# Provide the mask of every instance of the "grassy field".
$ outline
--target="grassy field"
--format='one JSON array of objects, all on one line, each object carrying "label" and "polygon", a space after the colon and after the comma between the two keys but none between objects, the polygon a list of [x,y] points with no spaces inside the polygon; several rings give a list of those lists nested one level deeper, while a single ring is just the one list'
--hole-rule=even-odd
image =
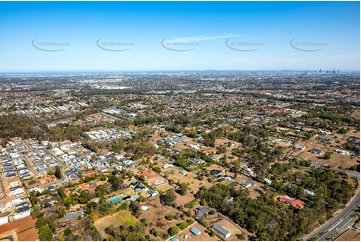
[{"label": "grassy field", "polygon": [[131,216],[131,212],[126,210],[122,210],[112,215],[109,215],[95,221],[94,225],[102,236],[106,237],[105,233],[104,232],[105,228],[111,225],[118,226],[122,225],[123,224],[134,224],[137,222],[139,222],[137,218],[132,215]]}]

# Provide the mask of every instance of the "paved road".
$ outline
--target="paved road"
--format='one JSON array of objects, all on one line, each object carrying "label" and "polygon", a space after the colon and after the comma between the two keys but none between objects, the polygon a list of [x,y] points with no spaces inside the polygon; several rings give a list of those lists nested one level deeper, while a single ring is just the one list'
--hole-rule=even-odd
[{"label": "paved road", "polygon": [[340,228],[346,223],[353,214],[353,210],[359,206],[360,206],[360,191],[359,191],[346,206],[347,207],[334,217],[327,221],[327,222],[317,229],[310,234],[306,236],[303,240],[312,240],[317,237],[321,235],[323,235],[317,240],[325,240],[330,237]]},{"label": "paved road", "polygon": [[[336,232],[344,225],[345,225],[354,214],[352,211],[356,208],[360,206],[360,186],[358,187],[358,191],[357,193],[340,213],[336,215],[321,226],[305,237],[304,236],[303,240],[312,240],[320,236],[322,236],[317,240],[323,241],[330,237]],[[328,169],[339,171],[345,173],[350,177],[356,178],[359,183],[360,179],[360,174],[356,172],[350,171],[345,171],[335,168],[325,168]]]},{"label": "paved road", "polygon": [[317,240],[322,241],[323,241],[327,240],[333,236],[335,234],[351,223],[351,220],[352,222],[354,215],[355,217],[357,213],[355,212],[351,212],[350,214],[341,220],[331,229],[323,235]]}]

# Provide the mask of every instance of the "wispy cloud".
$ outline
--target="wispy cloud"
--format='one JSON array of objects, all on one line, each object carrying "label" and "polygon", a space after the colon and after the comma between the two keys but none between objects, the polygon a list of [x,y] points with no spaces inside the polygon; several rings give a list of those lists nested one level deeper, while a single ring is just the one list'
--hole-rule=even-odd
[{"label": "wispy cloud", "polygon": [[244,37],[248,35],[220,35],[218,36],[195,36],[189,37],[175,38],[169,39],[170,41],[181,42],[187,42],[185,43],[191,42],[195,42],[217,39],[224,39],[229,38]]},{"label": "wispy cloud", "polygon": [[277,36],[267,37],[261,38],[259,39],[266,40],[279,39],[283,38],[287,38],[287,36],[283,35],[279,35],[281,36]]}]

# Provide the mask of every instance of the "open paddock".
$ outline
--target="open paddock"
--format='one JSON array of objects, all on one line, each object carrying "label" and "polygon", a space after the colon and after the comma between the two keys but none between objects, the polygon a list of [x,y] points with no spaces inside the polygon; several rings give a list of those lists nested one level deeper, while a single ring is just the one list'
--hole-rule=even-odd
[{"label": "open paddock", "polygon": [[[162,233],[167,233],[167,231],[170,227],[174,226],[179,223],[183,222],[185,220],[176,219],[169,221],[165,219],[166,214],[167,215],[174,215],[182,213],[175,209],[175,208],[168,206],[163,206],[160,202],[160,200],[158,196],[156,197],[150,198],[140,204],[142,206],[147,206],[149,210],[141,212],[140,218],[145,218],[147,221],[147,229],[150,230],[153,228]],[[186,220],[188,218],[183,218]]]},{"label": "open paddock", "polygon": [[[178,241],[183,241],[186,235],[188,236],[186,240],[187,241],[221,241],[221,239],[216,236],[214,237],[212,237],[207,233],[206,232],[207,229],[203,226],[197,222],[195,223],[184,230],[175,236],[180,240]],[[192,233],[190,231],[191,228],[195,228],[199,230],[202,233],[199,235],[195,235]]]},{"label": "open paddock", "polygon": [[134,224],[140,221],[130,213],[132,212],[126,210],[122,210],[114,214],[106,216],[99,219],[94,222],[94,225],[99,232],[103,238],[106,238],[106,233],[104,232],[105,228],[110,227],[108,226],[112,225],[116,227],[119,226],[123,224]]}]

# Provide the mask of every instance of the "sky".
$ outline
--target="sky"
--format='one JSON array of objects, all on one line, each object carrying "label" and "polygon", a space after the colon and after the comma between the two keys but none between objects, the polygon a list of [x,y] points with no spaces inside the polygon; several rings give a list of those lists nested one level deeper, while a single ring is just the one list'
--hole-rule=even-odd
[{"label": "sky", "polygon": [[0,2],[0,72],[83,71],[139,71],[184,70],[317,70],[321,69],[360,70],[360,2]]}]

